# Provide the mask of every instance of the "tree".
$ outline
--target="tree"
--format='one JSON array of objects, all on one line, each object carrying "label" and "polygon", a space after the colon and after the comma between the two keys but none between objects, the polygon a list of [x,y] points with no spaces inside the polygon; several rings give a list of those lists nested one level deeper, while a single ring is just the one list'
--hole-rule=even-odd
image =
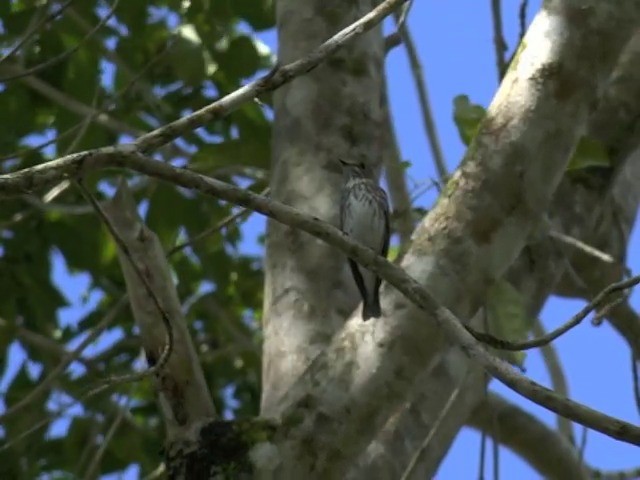
[{"label": "tree", "polygon": [[[18,374],[7,375],[1,468],[8,478],[81,475],[90,479],[137,464],[144,476],[163,469],[173,478],[419,478],[432,477],[465,422],[504,442],[548,478],[590,478],[598,472],[581,460],[571,421],[635,445],[640,444],[640,428],[569,400],[559,381],[553,391],[531,382],[505,362],[522,365],[521,350],[550,341],[525,341],[529,332],[544,337],[534,319],[551,293],[590,299],[591,303],[566,328],[576,326],[592,312],[612,323],[638,357],[640,326],[625,293],[640,280],[627,274],[624,254],[637,209],[638,45],[640,2],[546,1],[512,59],[506,60],[500,39],[499,2],[493,2],[501,86],[487,112],[461,95],[455,102],[455,121],[468,148],[463,163],[450,175],[439,161],[442,193],[427,215],[411,204],[389,113],[383,66],[388,49],[413,45],[405,21],[410,6],[401,0],[362,2],[291,1],[233,1],[201,2],[46,2],[8,2],[0,6],[5,50],[0,62],[3,160],[0,191],[3,200],[1,348]],[[385,175],[394,209],[393,226],[398,238],[392,264],[343,236],[336,228],[340,187],[338,156],[358,156]],[[384,318],[362,322],[346,255],[381,274]],[[60,264],[87,277],[87,311],[76,325],[55,321],[66,300],[50,271]],[[557,431],[494,393],[486,396],[487,373],[558,415]],[[264,262],[241,251],[242,221],[253,211],[268,215]],[[253,34],[276,25],[279,38],[277,64]],[[393,13],[397,32],[384,38],[380,21]],[[68,424],[44,431],[50,422],[63,415]]]}]

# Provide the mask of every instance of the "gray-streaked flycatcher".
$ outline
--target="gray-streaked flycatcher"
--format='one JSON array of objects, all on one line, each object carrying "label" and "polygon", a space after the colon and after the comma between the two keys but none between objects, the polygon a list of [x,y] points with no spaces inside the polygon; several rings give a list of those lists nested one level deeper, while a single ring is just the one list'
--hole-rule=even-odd
[{"label": "gray-streaked flycatcher", "polygon": [[[364,162],[353,162],[340,159],[343,168],[344,178],[340,209],[340,228],[345,234],[379,254],[386,257],[388,252],[390,235],[389,208],[387,196],[384,190],[368,175],[367,167]],[[375,273],[363,267],[351,259],[348,259],[354,279],[363,300],[362,319],[377,318],[381,316],[381,310],[379,296],[381,280]]]}]

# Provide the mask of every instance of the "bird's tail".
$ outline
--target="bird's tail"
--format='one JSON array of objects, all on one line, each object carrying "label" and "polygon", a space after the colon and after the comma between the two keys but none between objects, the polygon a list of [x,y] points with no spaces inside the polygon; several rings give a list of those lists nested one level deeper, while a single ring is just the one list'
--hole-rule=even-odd
[{"label": "bird's tail", "polygon": [[381,309],[378,291],[376,289],[371,296],[371,298],[365,298],[363,302],[362,313],[362,318],[364,322],[370,318],[379,318],[381,315]]}]

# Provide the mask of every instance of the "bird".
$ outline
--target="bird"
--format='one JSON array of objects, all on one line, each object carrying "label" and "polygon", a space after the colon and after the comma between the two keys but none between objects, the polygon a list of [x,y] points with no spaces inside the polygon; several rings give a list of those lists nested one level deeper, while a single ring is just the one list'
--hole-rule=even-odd
[{"label": "bird", "polygon": [[[339,159],[343,172],[343,185],[340,206],[340,228],[346,235],[383,256],[387,256],[390,238],[389,207],[387,195],[373,178],[364,162]],[[363,321],[373,318],[379,318],[382,314],[380,304],[379,293],[381,278],[371,271],[356,263],[352,258],[348,259],[352,274],[363,301],[362,316]]]}]

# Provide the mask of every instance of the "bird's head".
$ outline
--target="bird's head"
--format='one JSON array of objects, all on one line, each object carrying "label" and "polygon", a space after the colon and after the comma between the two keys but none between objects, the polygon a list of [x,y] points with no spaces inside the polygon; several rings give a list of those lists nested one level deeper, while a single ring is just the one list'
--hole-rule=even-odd
[{"label": "bird's head", "polygon": [[366,177],[367,166],[364,162],[360,160],[339,158],[339,161],[342,167],[344,173],[349,177],[355,177],[353,176],[361,177]]}]

